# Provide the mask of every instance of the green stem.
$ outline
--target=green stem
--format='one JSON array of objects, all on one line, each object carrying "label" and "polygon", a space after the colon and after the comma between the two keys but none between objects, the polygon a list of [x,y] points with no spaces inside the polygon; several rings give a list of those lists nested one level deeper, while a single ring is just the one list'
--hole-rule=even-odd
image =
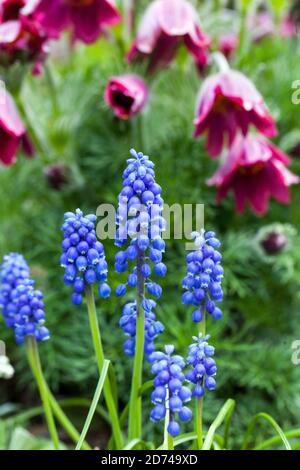
[{"label": "green stem", "polygon": [[43,405],[46,419],[49,431],[53,444],[55,450],[59,450],[59,440],[50,404],[45,380],[43,374],[38,351],[37,342],[33,336],[28,336],[26,339],[26,349],[29,363],[36,380],[41,398]]},{"label": "green stem", "polygon": [[165,421],[164,432],[164,438],[163,449],[166,450],[174,450],[174,444],[173,437],[169,434],[168,429],[168,427],[170,422],[170,418],[169,399],[169,390],[167,386],[166,389],[166,400],[167,408]]},{"label": "green stem", "polygon": [[[87,286],[85,291],[91,332],[93,341],[94,348],[99,370],[100,376],[105,362],[105,360],[98,321],[96,311],[94,295],[93,290],[91,285]],[[108,410],[110,415],[112,430],[114,436],[115,444],[118,450],[122,449],[123,445],[123,439],[121,430],[118,418],[116,403],[113,397],[110,381],[108,377],[104,385],[104,395]]]},{"label": "green stem", "polygon": [[[197,450],[201,450],[203,445],[203,402],[204,398],[202,397],[197,399],[196,400],[196,408],[195,413],[196,411],[195,418],[196,416],[195,423],[195,431],[197,435],[197,440],[196,442]],[[206,323],[205,312],[204,312],[202,321],[199,323],[199,327],[198,332],[202,334],[202,339],[205,335],[206,329]]]},{"label": "green stem", "polygon": [[142,384],[142,376],[144,352],[145,332],[145,314],[142,306],[142,302],[144,295],[145,284],[144,283],[144,279],[141,273],[141,267],[144,261],[144,255],[139,251],[137,262],[137,274],[138,278],[137,295],[136,301],[137,305],[136,336],[136,340],[134,362],[129,409],[129,440],[137,439],[141,439],[142,419],[142,398],[140,391]]},{"label": "green stem", "polygon": [[[78,442],[80,438],[80,434],[73,425],[68,418],[59,405],[55,398],[46,384],[48,395],[49,401],[54,414],[61,425],[65,431],[74,442],[76,443]],[[83,443],[81,447],[84,450],[91,450],[91,448],[88,443],[84,442]]]},{"label": "green stem", "polygon": [[57,114],[60,112],[58,99],[57,98],[57,92],[56,87],[51,68],[48,62],[46,61],[43,65],[45,76],[46,81],[49,91],[50,98],[52,102],[53,107],[53,111]]}]

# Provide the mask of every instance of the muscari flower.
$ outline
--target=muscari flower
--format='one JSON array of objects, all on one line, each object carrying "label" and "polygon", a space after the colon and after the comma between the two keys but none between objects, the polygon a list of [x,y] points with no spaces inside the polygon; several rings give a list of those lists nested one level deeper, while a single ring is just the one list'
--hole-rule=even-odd
[{"label": "muscari flower", "polygon": [[216,364],[212,356],[214,356],[215,350],[208,342],[209,336],[202,337],[201,332],[198,337],[193,337],[194,343],[189,346],[189,353],[186,362],[192,367],[188,371],[185,376],[188,381],[194,384],[192,392],[196,398],[203,398],[206,389],[210,391],[215,390],[216,386],[216,382],[214,378],[217,372]]},{"label": "muscari flower", "polygon": [[105,94],[104,95],[106,103],[112,108],[116,116],[121,119],[127,119],[135,115],[141,111],[147,103],[148,97],[148,88],[144,81],[136,75],[130,74],[124,74],[126,75],[115,76],[110,78],[105,90]]},{"label": "muscari flower", "polygon": [[105,27],[114,25],[120,21],[120,17],[113,0],[41,0],[38,4],[35,13],[36,16],[46,30],[50,37],[55,38],[59,37],[60,33],[67,28],[71,28],[74,40],[79,40],[87,44],[95,42],[103,33]]},{"label": "muscari flower", "polygon": [[13,164],[16,160],[16,154],[19,147],[21,147],[24,152],[27,156],[32,156],[34,152],[33,147],[27,135],[27,133],[23,123],[19,115],[12,97],[4,88],[0,92],[0,162],[8,166]]},{"label": "muscari flower", "polygon": [[[136,337],[136,328],[137,312],[136,301],[132,302],[129,302],[124,305],[119,324],[123,331],[129,338],[124,343],[124,351],[127,356],[133,357],[135,353]],[[161,322],[156,320],[155,312],[154,314],[153,310],[157,304],[154,300],[148,300],[143,302],[143,307],[145,311],[145,338],[144,351],[147,357],[154,352],[154,340],[158,335],[164,331],[164,327]]]},{"label": "muscari flower", "polygon": [[191,400],[192,393],[188,387],[184,386],[185,376],[182,370],[185,366],[185,362],[181,356],[173,355],[174,350],[174,346],[169,345],[165,347],[165,352],[155,352],[148,358],[152,364],[151,371],[155,376],[153,383],[155,388],[151,395],[151,399],[154,406],[150,414],[150,419],[154,422],[158,422],[165,418],[168,410],[170,415],[170,419],[168,427],[168,432],[173,438],[180,434],[180,425],[178,420],[184,422],[189,421],[192,417],[192,411],[184,404]]},{"label": "muscari flower", "polygon": [[64,239],[62,243],[62,247],[63,253],[61,257],[61,266],[65,268],[64,281],[66,285],[71,285],[73,289],[73,294],[71,298],[74,305],[80,305],[83,300],[83,293],[87,285],[98,284],[98,292],[100,297],[105,298],[110,297],[110,288],[106,282],[107,278],[108,267],[106,262],[103,244],[98,241],[96,236],[95,227],[96,216],[92,214],[86,215],[78,208],[75,213],[69,212],[65,213],[62,228]]},{"label": "muscari flower", "polygon": [[273,137],[277,132],[275,123],[272,116],[267,109],[262,97],[253,84],[246,76],[239,72],[234,70],[229,70],[211,76],[204,81],[197,102],[196,109],[195,128],[194,137],[198,137],[207,131],[207,150],[211,157],[217,157],[221,152],[226,138],[231,145],[239,130],[246,135],[251,124],[255,126],[262,134],[268,137]]},{"label": "muscari flower", "polygon": [[48,51],[47,42],[48,38],[44,29],[34,16],[30,2],[19,0],[4,0],[0,7],[0,64],[7,66],[16,63],[20,63],[34,62],[33,74],[39,73],[41,65],[47,55]]},{"label": "muscari flower", "polygon": [[206,60],[206,51],[211,43],[202,31],[196,10],[187,0],[155,0],[149,5],[144,14],[136,37],[127,57],[129,61],[139,58],[149,58],[149,71],[153,73],[159,65],[165,65],[171,62],[174,58],[179,45],[183,43],[194,58],[196,62],[200,67]]},{"label": "muscari flower", "polygon": [[196,250],[189,253],[186,258],[187,264],[187,274],[183,280],[182,286],[186,290],[182,296],[182,300],[183,304],[190,305],[197,307],[191,316],[194,322],[199,323],[202,321],[206,312],[211,315],[216,321],[222,317],[222,311],[216,304],[223,299],[223,293],[221,283],[224,271],[221,265],[222,254],[215,249],[221,245],[214,232],[201,230],[201,232],[193,232],[192,235],[195,239]]},{"label": "muscari flower", "polygon": [[30,277],[29,268],[23,256],[13,253],[5,257],[0,269],[0,306],[2,309],[4,319],[7,326],[14,329],[17,344],[23,344],[26,336],[34,336],[38,342],[46,340],[50,337],[49,330],[44,326],[45,320],[45,315],[43,297],[42,292],[34,289],[34,282]]},{"label": "muscari flower", "polygon": [[245,209],[245,207],[248,203],[255,214],[262,215],[267,211],[269,200],[272,197],[281,203],[288,204],[290,199],[289,190],[290,185],[299,183],[299,178],[285,167],[290,163],[290,159],[274,145],[265,139],[253,134],[250,134],[245,137],[238,135],[230,149],[225,163],[222,165],[208,182],[209,185],[213,185],[218,187],[218,193],[217,198],[218,202],[222,201],[230,190],[234,191],[237,212],[242,213]]}]

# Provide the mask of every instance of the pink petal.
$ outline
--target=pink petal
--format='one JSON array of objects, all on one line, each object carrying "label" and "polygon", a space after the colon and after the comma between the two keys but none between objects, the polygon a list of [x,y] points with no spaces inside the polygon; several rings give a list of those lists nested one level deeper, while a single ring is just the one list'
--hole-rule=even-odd
[{"label": "pink petal", "polygon": [[0,128],[0,160],[4,165],[8,165],[8,166],[14,163],[16,159],[16,155],[17,149],[19,143],[19,139],[7,133]]},{"label": "pink petal", "polygon": [[71,21],[70,17],[71,7],[66,3],[62,0],[41,0],[35,12],[36,18],[40,21],[47,31],[50,36],[56,39],[62,31],[69,26]]},{"label": "pink petal", "polygon": [[[3,104],[1,100],[0,113],[0,126],[3,130],[9,134],[14,137],[19,137],[25,133],[25,129],[22,121],[21,120],[14,102],[11,96],[8,92],[5,92],[4,97]],[[3,99],[3,97],[0,98]]]},{"label": "pink petal", "polygon": [[21,26],[21,22],[19,21],[7,21],[7,22],[0,24],[0,45],[4,45],[12,43],[17,40],[21,32],[22,27]]}]

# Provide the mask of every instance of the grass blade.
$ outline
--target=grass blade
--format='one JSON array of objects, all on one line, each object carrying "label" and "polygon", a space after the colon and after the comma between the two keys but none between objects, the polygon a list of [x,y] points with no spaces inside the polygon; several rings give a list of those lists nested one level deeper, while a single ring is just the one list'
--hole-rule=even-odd
[{"label": "grass blade", "polygon": [[226,419],[230,419],[232,413],[235,406],[235,401],[231,399],[228,399],[223,406],[215,419],[211,425],[208,431],[203,445],[202,450],[210,450],[214,440],[214,436],[216,431],[223,423]]},{"label": "grass blade", "polygon": [[245,435],[244,440],[242,446],[242,450],[248,449],[247,448],[249,439],[254,429],[256,424],[259,419],[263,419],[267,421],[273,428],[276,431],[286,450],[291,450],[291,447],[288,440],[287,440],[286,436],[281,428],[273,418],[269,414],[265,413],[258,413],[251,420]]}]

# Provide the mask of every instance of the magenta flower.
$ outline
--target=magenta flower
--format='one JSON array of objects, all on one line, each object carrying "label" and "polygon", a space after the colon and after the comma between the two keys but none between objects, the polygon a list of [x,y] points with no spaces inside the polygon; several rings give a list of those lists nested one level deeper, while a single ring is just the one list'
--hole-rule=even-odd
[{"label": "magenta flower", "polygon": [[112,26],[120,21],[120,17],[113,0],[41,0],[36,10],[36,14],[39,19],[51,37],[57,38],[63,30],[71,27],[74,39],[89,44],[95,42],[103,32],[104,26]]},{"label": "magenta flower", "polygon": [[238,132],[240,129],[245,136],[251,123],[263,134],[269,138],[277,134],[276,126],[272,117],[268,111],[262,97],[253,84],[246,76],[239,72],[230,70],[208,77],[203,84],[197,101],[194,137],[198,137],[207,131],[207,149],[209,154],[213,157],[217,156],[221,153],[226,137],[230,145]]},{"label": "magenta flower", "polygon": [[47,43],[47,37],[43,28],[33,16],[28,2],[20,0],[4,0],[0,7],[0,64],[7,66],[17,62],[32,62],[35,64],[34,71],[37,72],[41,64],[45,58],[48,52]]},{"label": "magenta flower", "polygon": [[253,134],[249,134],[245,137],[239,134],[230,149],[226,161],[217,171],[208,182],[209,185],[213,185],[218,187],[217,202],[222,201],[231,189],[235,195],[236,207],[237,213],[242,213],[248,203],[255,214],[262,215],[267,211],[269,200],[272,197],[281,203],[285,204],[289,203],[289,185],[300,183],[299,177],[289,171],[286,167],[290,162],[289,158],[275,146],[270,142],[263,138]]},{"label": "magenta flower", "polygon": [[165,65],[171,62],[175,56],[178,46],[183,42],[194,58],[197,64],[201,68],[206,57],[205,52],[210,45],[210,41],[204,34],[202,30],[194,7],[187,0],[154,0],[147,8],[142,19],[137,35],[127,57],[130,62],[136,58],[149,58],[149,71],[152,72],[160,65]]},{"label": "magenta flower", "polygon": [[130,74],[111,77],[106,87],[104,96],[106,102],[113,110],[116,116],[122,119],[127,119],[137,114],[145,105],[148,99],[148,89],[144,81],[140,77]]},{"label": "magenta flower", "polygon": [[298,32],[298,28],[297,23],[296,23],[291,15],[287,15],[283,17],[283,18],[280,25],[280,35],[281,37],[285,37],[287,38],[297,36]]},{"label": "magenta flower", "polygon": [[26,130],[17,110],[14,102],[10,94],[3,90],[0,93],[0,160],[3,164],[8,166],[12,164],[16,161],[16,154],[17,150],[20,145],[27,156],[32,156],[34,152],[33,147],[27,135]]}]

